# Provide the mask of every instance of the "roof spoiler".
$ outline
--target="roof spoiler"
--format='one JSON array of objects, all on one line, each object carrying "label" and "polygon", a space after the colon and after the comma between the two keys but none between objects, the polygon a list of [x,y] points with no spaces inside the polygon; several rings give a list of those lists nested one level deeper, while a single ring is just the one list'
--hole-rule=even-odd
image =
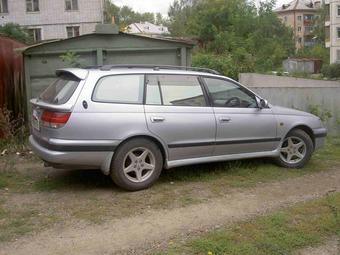
[{"label": "roof spoiler", "polygon": [[77,68],[67,68],[65,69],[60,69],[56,70],[56,75],[59,76],[66,73],[66,74],[70,74],[76,77],[81,80],[82,80],[86,79],[88,74],[88,70]]}]

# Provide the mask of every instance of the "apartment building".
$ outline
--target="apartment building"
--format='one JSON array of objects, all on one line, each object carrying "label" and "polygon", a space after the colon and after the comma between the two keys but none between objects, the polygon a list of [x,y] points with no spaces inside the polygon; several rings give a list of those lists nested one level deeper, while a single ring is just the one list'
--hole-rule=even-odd
[{"label": "apartment building", "polygon": [[63,39],[94,32],[96,24],[103,23],[103,0],[0,0],[0,25],[2,25],[10,22],[18,24],[28,29],[34,39],[35,42],[54,39]]},{"label": "apartment building", "polygon": [[330,63],[340,63],[340,0],[325,0],[325,7],[327,12],[326,17],[325,26],[326,42],[326,47],[330,49]]},{"label": "apartment building", "polygon": [[315,40],[313,32],[314,24],[314,20],[318,14],[318,10],[321,6],[321,1],[301,0],[295,0],[288,3],[289,4],[284,4],[280,7],[274,10],[283,23],[292,28],[294,33],[296,48],[299,49],[313,45]]}]

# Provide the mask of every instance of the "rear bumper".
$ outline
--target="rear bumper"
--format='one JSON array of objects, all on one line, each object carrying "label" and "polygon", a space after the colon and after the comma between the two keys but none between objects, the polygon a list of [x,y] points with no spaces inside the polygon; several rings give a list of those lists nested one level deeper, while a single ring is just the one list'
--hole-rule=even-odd
[{"label": "rear bumper", "polygon": [[315,139],[315,149],[318,149],[324,146],[327,135],[327,129],[325,128],[320,128],[318,129],[314,129],[313,131]]},{"label": "rear bumper", "polygon": [[[33,152],[43,160],[53,165],[59,165],[73,167],[77,167],[100,168],[107,175],[110,171],[111,160],[114,152],[112,151],[91,151],[91,146],[80,146],[76,144],[72,145],[73,144],[64,145],[65,141],[61,140],[60,144],[56,144],[57,140],[53,140],[53,143],[43,142],[39,140],[31,135],[29,138],[29,142]],[[61,151],[53,149],[56,148],[63,148],[67,151]],[[84,148],[80,151],[72,151],[77,148]]]}]

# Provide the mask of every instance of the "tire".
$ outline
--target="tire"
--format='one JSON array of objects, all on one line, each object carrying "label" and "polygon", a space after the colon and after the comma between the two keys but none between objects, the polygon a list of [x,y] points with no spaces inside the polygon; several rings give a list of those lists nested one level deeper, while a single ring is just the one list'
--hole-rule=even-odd
[{"label": "tire", "polygon": [[280,151],[280,156],[276,158],[276,162],[279,166],[287,168],[301,168],[305,166],[309,161],[312,155],[314,150],[314,146],[311,137],[307,133],[300,129],[296,129],[289,132],[281,146]]},{"label": "tire", "polygon": [[163,157],[159,147],[156,144],[149,140],[144,138],[136,138],[121,145],[114,154],[111,166],[111,177],[116,185],[128,191],[137,191],[149,188],[156,182],[160,175],[163,167]]}]

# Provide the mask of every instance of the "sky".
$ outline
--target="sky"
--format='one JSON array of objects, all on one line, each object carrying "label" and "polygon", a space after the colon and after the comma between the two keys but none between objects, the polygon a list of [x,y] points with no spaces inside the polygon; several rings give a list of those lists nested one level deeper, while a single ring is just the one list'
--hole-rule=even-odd
[{"label": "sky", "polygon": [[[139,12],[153,12],[155,13],[159,12],[163,14],[163,15],[167,15],[168,8],[169,6],[174,0],[110,0],[114,3],[119,6],[127,5],[131,7],[135,10]],[[292,0],[277,0],[277,6],[290,2]],[[258,0],[253,0],[256,1],[260,1]]]}]

